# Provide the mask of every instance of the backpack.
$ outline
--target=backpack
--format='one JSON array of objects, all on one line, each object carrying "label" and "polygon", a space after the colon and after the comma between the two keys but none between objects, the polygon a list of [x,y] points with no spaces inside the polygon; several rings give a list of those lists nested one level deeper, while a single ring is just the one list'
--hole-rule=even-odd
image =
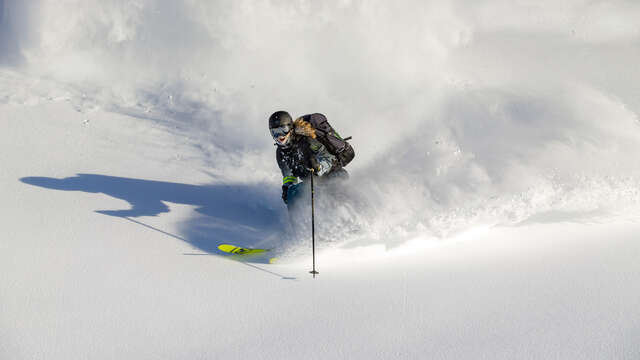
[{"label": "backpack", "polygon": [[346,166],[356,156],[353,147],[346,141],[352,138],[348,137],[344,139],[333,129],[324,115],[319,113],[311,114],[302,116],[303,120],[310,123],[315,128],[316,139],[324,145],[330,153],[337,157],[342,167]]}]

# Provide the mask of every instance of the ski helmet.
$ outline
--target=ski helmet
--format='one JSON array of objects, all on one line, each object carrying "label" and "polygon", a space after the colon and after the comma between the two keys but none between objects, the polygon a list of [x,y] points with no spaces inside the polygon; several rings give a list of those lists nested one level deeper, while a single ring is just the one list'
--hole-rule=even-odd
[{"label": "ski helmet", "polygon": [[293,126],[293,121],[289,113],[285,111],[278,111],[269,116],[269,128],[272,136],[276,142],[277,146],[287,147],[291,141]]}]

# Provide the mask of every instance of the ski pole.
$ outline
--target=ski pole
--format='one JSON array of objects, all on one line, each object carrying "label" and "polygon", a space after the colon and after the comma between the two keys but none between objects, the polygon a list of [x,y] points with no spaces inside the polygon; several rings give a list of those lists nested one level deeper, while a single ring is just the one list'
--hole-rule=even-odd
[{"label": "ski pole", "polygon": [[314,205],[314,179],[313,181],[314,173],[314,169],[310,169],[311,173],[311,206],[312,228],[312,261],[313,267],[311,272],[309,273],[313,274],[313,278],[315,278],[315,275],[320,273],[316,271],[315,266],[315,232]]}]

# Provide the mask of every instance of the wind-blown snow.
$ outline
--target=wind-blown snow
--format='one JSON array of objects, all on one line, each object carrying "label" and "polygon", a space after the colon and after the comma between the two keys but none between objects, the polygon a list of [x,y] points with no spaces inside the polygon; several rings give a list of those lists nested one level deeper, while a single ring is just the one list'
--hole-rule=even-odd
[{"label": "wind-blown snow", "polygon": [[30,73],[67,84],[80,112],[100,108],[164,122],[192,140],[208,158],[209,171],[220,181],[236,183],[276,182],[277,172],[265,123],[269,113],[281,108],[296,114],[318,111],[325,113],[343,134],[353,135],[358,157],[352,165],[353,181],[376,208],[357,221],[370,230],[366,236],[385,237],[398,232],[442,234],[480,223],[514,223],[559,206],[564,210],[589,212],[624,199],[637,203],[636,184],[640,158],[640,104],[635,89],[640,77],[633,68],[638,59],[638,5],[632,2],[597,3],[581,1],[535,3],[440,1],[393,5],[383,1],[345,1],[332,3],[251,1],[215,2],[170,2],[144,0],[128,1],[5,2],[2,47],[15,50],[4,55],[5,62]]},{"label": "wind-blown snow", "polygon": [[[316,291],[326,296],[349,293],[352,299],[320,300],[320,311],[338,310],[319,328],[338,345],[328,357],[340,358],[354,350],[340,340],[361,329],[354,325],[374,314],[386,301],[375,301],[337,333],[341,316],[356,311],[373,296],[394,304],[380,317],[397,339],[370,326],[363,329],[379,342],[367,356],[421,358],[407,347],[438,352],[434,357],[472,357],[471,345],[451,344],[437,327],[452,321],[452,339],[483,340],[470,329],[457,333],[467,316],[482,324],[473,309],[442,305],[497,286],[477,307],[482,316],[493,317],[500,309],[486,305],[507,297],[509,314],[531,313],[538,303],[524,301],[545,291],[549,275],[536,276],[545,265],[562,270],[562,261],[543,245],[534,248],[544,259],[523,269],[502,258],[470,259],[480,285],[458,288],[448,268],[468,282],[474,280],[455,251],[482,251],[481,238],[521,262],[531,261],[508,240],[523,237],[523,244],[539,241],[536,234],[562,242],[571,233],[573,250],[593,225],[604,240],[611,231],[620,252],[634,253],[633,225],[627,222],[640,212],[640,72],[635,69],[640,60],[640,3],[632,1],[404,1],[363,0],[319,1],[0,0],[0,113],[4,125],[2,186],[8,202],[2,217],[11,240],[0,244],[18,259],[6,262],[2,289],[24,294],[27,290],[10,279],[20,278],[23,264],[31,264],[26,249],[38,249],[36,239],[61,242],[63,258],[76,250],[94,260],[99,257],[82,239],[100,229],[94,241],[113,260],[120,248],[107,245],[113,236],[144,239],[141,249],[172,239],[153,251],[210,254],[223,242],[287,249],[288,264],[276,269],[249,262],[241,276],[226,267],[217,256],[196,257],[215,263],[215,270],[251,283],[263,297],[272,284],[258,286],[250,274],[257,271],[280,280],[308,265],[308,239],[295,241],[283,234],[288,218],[279,197],[280,176],[265,119],[275,110],[287,110],[295,115],[322,111],[342,135],[352,135],[357,156],[350,166],[349,204],[340,208],[320,202],[318,214],[323,263],[350,275],[335,288],[306,288],[291,298],[296,301]],[[592,315],[609,306],[628,316],[639,291],[634,288],[618,302],[612,298],[591,299],[565,319],[560,315],[570,307],[561,287],[597,274],[597,251],[609,251],[605,263],[621,263],[567,298],[591,295],[600,288],[620,292],[635,269],[630,258],[598,246],[595,234],[590,249],[570,263],[585,271],[565,274],[549,286],[557,290],[534,324],[566,334],[562,319],[581,328],[580,339],[603,339],[603,333],[583,326],[592,320],[612,330],[621,319],[615,314]],[[607,346],[587,352],[565,337],[532,357],[629,358],[636,349],[631,336],[638,322],[626,322],[619,338],[613,330]],[[55,317],[38,329],[36,319],[15,331],[19,318],[0,312],[0,354],[29,358],[37,344],[16,340],[30,328],[46,331],[59,325]],[[525,341],[526,333],[543,342],[551,339],[504,317],[498,332],[515,332],[510,351],[494,338],[482,349],[498,358],[528,357],[514,349],[536,348]],[[378,260],[392,269],[381,282],[406,297],[403,301],[374,291],[374,281],[353,271],[361,265],[370,270]],[[195,256],[166,259],[149,258],[141,269],[160,269],[162,261],[177,263],[171,268],[210,271],[205,262],[189,263]],[[161,273],[146,285],[139,274],[133,281],[142,287],[133,297],[136,309],[145,306],[142,298],[162,285]],[[238,300],[230,295],[221,302],[257,315],[263,303]],[[72,352],[74,343],[57,347],[39,344],[62,359]],[[206,338],[180,339],[191,344],[195,357],[211,355],[200,347]],[[490,281],[503,273],[490,266],[492,260],[514,273],[513,278]],[[106,316],[96,321],[116,340],[121,340]],[[301,355],[312,339],[299,335],[293,354]],[[42,267],[64,285],[56,270],[64,266],[54,262]],[[180,358],[177,342],[157,353]],[[112,298],[117,316],[125,318],[124,303]],[[532,284],[529,290],[513,295],[522,278]],[[269,347],[264,357],[282,358],[286,353]],[[73,324],[64,297],[55,302]],[[91,269],[91,275],[113,285],[113,298],[122,290]],[[418,310],[415,322],[405,312],[397,321],[393,312]],[[242,337],[245,318],[232,331],[236,339]],[[252,339],[263,345],[274,339],[252,333]],[[274,318],[267,319],[296,332],[303,330]],[[288,312],[288,307],[266,302],[271,311]],[[226,290],[245,292],[221,276]],[[436,308],[465,315],[439,317]],[[88,268],[81,260],[73,260],[73,270]],[[302,325],[313,317],[295,312]],[[217,308],[205,307],[207,316],[218,316]],[[293,285],[275,285],[278,291],[292,291]],[[263,317],[260,333],[272,329]],[[157,312],[155,316],[172,304],[157,304]],[[167,336],[155,332],[156,346]],[[135,248],[130,257],[138,257],[146,251]],[[19,308],[18,300],[11,300],[8,310]],[[438,341],[421,340],[419,331]],[[243,351],[223,355],[240,358]],[[347,288],[362,289],[362,297]],[[187,323],[179,333],[190,334]],[[185,279],[176,275],[174,286]],[[362,333],[355,344],[365,343]]]}]

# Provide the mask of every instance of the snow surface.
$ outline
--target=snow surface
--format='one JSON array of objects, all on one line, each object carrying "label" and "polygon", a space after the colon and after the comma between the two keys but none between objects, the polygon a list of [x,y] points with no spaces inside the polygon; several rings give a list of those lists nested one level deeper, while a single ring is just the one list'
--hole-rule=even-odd
[{"label": "snow surface", "polygon": [[[386,1],[287,2],[277,1],[38,1],[0,0],[0,187],[4,205],[0,209],[0,359],[347,359],[640,359],[640,243],[640,121],[639,71],[640,5],[629,1],[542,1],[530,2],[408,1],[393,5]],[[349,204],[336,207],[319,202],[318,278],[310,278],[310,238],[292,238],[287,231],[287,214],[280,198],[280,177],[266,125],[268,114],[282,108],[294,114],[322,111],[343,134],[352,135],[357,157],[350,166]],[[223,243],[275,249],[265,257],[233,257],[216,250]]]}]

